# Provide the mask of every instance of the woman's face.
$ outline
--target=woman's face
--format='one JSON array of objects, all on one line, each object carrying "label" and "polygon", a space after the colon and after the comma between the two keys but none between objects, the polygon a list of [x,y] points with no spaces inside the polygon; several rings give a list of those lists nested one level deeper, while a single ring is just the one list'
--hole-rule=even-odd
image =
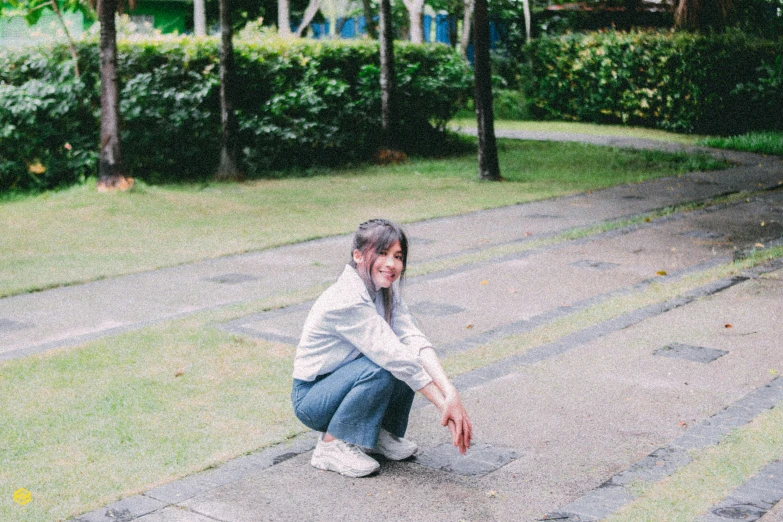
[{"label": "woman's face", "polygon": [[[370,272],[376,291],[382,288],[388,288],[400,277],[403,267],[403,256],[401,247],[398,240],[388,248],[379,252],[371,268]],[[356,249],[353,254],[357,267],[361,270],[366,270],[366,266],[364,262],[364,256]]]}]

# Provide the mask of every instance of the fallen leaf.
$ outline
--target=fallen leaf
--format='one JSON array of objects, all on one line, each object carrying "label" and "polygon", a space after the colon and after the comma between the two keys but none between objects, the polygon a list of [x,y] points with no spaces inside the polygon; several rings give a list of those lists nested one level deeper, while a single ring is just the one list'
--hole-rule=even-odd
[{"label": "fallen leaf", "polygon": [[488,284],[488,280],[482,280],[480,284],[482,285],[486,285]]},{"label": "fallen leaf", "polygon": [[532,236],[533,234],[532,232],[528,231],[526,231],[524,235],[527,236]]},{"label": "fallen leaf", "polygon": [[514,288],[509,288],[509,291],[508,289],[509,294],[514,294],[518,291]]},{"label": "fallen leaf", "polygon": [[765,221],[762,221],[760,225],[763,227],[766,225]]},{"label": "fallen leaf", "polygon": [[777,373],[778,373],[776,369],[770,369],[769,372],[771,375],[777,375]]},{"label": "fallen leaf", "polygon": [[687,426],[687,422],[685,421],[680,421],[679,423],[678,421],[678,426],[682,427],[686,427]]},{"label": "fallen leaf", "polygon": [[731,328],[734,327],[730,324],[725,324],[724,327],[727,328]]},{"label": "fallen leaf", "polygon": [[760,243],[756,243],[754,246],[757,248],[764,248],[764,244]]},{"label": "fallen leaf", "polygon": [[651,222],[651,218],[649,217],[645,217],[644,220],[644,222],[648,222],[647,223]]},{"label": "fallen leaf", "polygon": [[470,323],[466,325],[466,329],[472,329],[473,327],[473,325],[474,324]]},{"label": "fallen leaf", "polygon": [[176,376],[174,377],[180,377],[184,375],[185,374],[184,370],[177,370],[174,375]]},{"label": "fallen leaf", "polygon": [[487,494],[487,496],[491,498],[495,498],[497,496],[497,492],[494,490],[490,490]]},{"label": "fallen leaf", "polygon": [[661,276],[666,276],[667,274],[667,272],[663,270],[659,270],[661,271],[656,272],[656,275]]}]

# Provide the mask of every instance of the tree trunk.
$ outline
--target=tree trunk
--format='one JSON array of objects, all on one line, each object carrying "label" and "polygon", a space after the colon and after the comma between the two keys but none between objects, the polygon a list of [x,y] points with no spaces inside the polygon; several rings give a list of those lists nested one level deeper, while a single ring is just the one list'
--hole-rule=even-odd
[{"label": "tree trunk", "polygon": [[392,26],[392,21],[390,0],[380,0],[379,8],[380,22],[379,44],[380,48],[380,76],[381,98],[381,122],[383,134],[383,146],[390,149],[394,148],[397,136],[396,129],[397,123],[395,102],[396,86]]},{"label": "tree trunk", "polygon": [[459,48],[460,54],[467,59],[467,51],[470,40],[471,19],[473,8],[473,0],[464,0],[464,9],[463,16],[462,31],[459,43]]},{"label": "tree trunk", "polygon": [[124,190],[131,188],[133,183],[131,178],[126,178],[121,158],[120,138],[119,93],[117,74],[117,56],[115,14],[117,5],[115,0],[101,0],[98,4],[98,13],[100,25],[100,56],[101,94],[101,135],[99,165],[99,178],[97,187],[99,191]]},{"label": "tree trunk", "polygon": [[734,9],[734,4],[733,0],[680,0],[675,12],[675,27],[679,29],[692,30],[700,31],[710,29],[717,30],[721,30],[725,28]]},{"label": "tree trunk", "polygon": [[484,180],[497,181],[501,180],[494,129],[494,121],[490,61],[490,37],[487,0],[475,0],[474,13],[474,64],[475,86],[475,106],[477,118],[478,134],[478,149],[479,179]]},{"label": "tree trunk", "polygon": [[362,0],[364,16],[365,17],[366,27],[368,34],[372,39],[378,39],[378,33],[375,26],[374,21],[370,0]]},{"label": "tree trunk", "polygon": [[291,37],[292,35],[290,24],[290,4],[289,0],[278,0],[278,34],[283,37]]},{"label": "tree trunk", "polygon": [[305,30],[310,24],[320,8],[321,0],[310,0],[308,5],[303,16],[303,19],[299,27],[297,28],[296,35],[300,39]]},{"label": "tree trunk", "polygon": [[409,13],[410,42],[420,44],[424,42],[423,33],[423,12],[424,0],[404,0],[404,3]]},{"label": "tree trunk", "polygon": [[525,21],[526,39],[527,43],[530,43],[532,39],[531,29],[532,21],[529,0],[522,0],[523,4],[523,10]]},{"label": "tree trunk", "polygon": [[222,129],[220,163],[215,177],[219,180],[233,180],[241,178],[237,163],[237,141],[238,125],[234,109],[234,58],[232,38],[233,34],[231,19],[231,9],[230,0],[219,0],[219,12],[221,28],[220,69],[220,81],[221,125]]},{"label": "tree trunk", "polygon": [[205,0],[194,0],[194,32],[195,36],[206,36],[206,23],[205,4]]}]

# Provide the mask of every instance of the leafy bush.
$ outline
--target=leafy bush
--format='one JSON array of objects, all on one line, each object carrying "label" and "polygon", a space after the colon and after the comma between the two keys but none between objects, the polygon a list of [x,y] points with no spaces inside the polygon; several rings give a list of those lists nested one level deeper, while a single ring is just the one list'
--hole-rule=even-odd
[{"label": "leafy bush", "polygon": [[[770,62],[783,53],[783,43],[749,38],[741,33],[702,36],[685,33],[636,32],[625,33],[611,31],[585,34],[572,34],[557,38],[540,38],[528,47],[534,78],[530,96],[536,117],[653,126],[669,130],[718,134],[739,133],[769,125],[767,97],[752,97],[738,90],[738,84],[759,83],[761,63]],[[777,113],[783,112],[778,104]]]},{"label": "leafy bush", "polygon": [[[262,175],[269,169],[282,169],[321,164],[335,164],[370,157],[380,142],[380,97],[377,42],[330,42],[263,40],[236,41],[235,56],[238,77],[236,106],[240,127],[241,168],[250,175]],[[219,45],[217,39],[169,38],[123,41],[118,45],[123,157],[128,174],[149,182],[202,179],[211,175],[218,164],[220,136],[219,103]],[[0,51],[0,190],[52,187],[75,182],[95,173],[100,119],[100,74],[97,42],[91,41],[78,44],[81,78],[74,80],[70,55],[64,47]],[[472,75],[468,65],[448,47],[397,44],[396,54],[401,123],[411,143],[426,151],[438,139],[446,123],[470,94]]]}]

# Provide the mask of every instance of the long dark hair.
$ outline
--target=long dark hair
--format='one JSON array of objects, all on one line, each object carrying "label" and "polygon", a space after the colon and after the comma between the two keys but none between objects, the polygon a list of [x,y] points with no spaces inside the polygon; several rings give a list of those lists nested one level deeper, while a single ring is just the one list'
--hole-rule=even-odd
[{"label": "long dark hair", "polygon": [[[362,255],[364,260],[364,269],[358,272],[372,295],[376,292],[371,273],[372,268],[381,251],[388,250],[396,241],[400,243],[402,254],[402,268],[400,280],[404,277],[407,264],[408,244],[407,237],[399,225],[386,219],[373,219],[360,224],[354,236],[352,252],[357,249]],[[394,304],[393,287],[381,288],[384,308],[384,318],[390,325]],[[351,254],[351,266],[358,268]]]}]

